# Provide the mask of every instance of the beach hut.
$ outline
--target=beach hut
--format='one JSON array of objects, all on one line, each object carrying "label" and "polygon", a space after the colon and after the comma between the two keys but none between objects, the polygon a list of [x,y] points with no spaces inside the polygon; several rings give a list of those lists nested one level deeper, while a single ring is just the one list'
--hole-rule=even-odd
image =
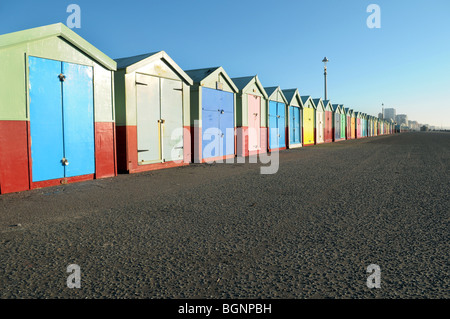
[{"label": "beach hut", "polygon": [[355,112],[355,138],[360,139],[361,137],[361,133],[362,129],[361,125],[362,113],[360,112]]},{"label": "beach hut", "polygon": [[365,117],[363,112],[361,112],[360,115],[360,138],[364,138],[365,137],[364,132],[365,127],[364,124],[364,119]]},{"label": "beach hut", "polygon": [[343,106],[341,103],[340,107],[341,111],[340,118],[340,138],[341,140],[345,140],[346,138],[346,116],[344,104]]},{"label": "beach hut", "polygon": [[348,108],[344,108],[344,112],[346,119],[346,139],[351,139],[351,110]]},{"label": "beach hut", "polygon": [[356,137],[356,116],[355,112],[351,109],[350,111],[351,127],[351,139],[355,139]]},{"label": "beach hut", "polygon": [[297,148],[302,146],[302,115],[303,103],[300,95],[298,89],[286,89],[282,90],[285,97],[287,101],[288,109],[288,134],[286,134],[289,148]]},{"label": "beach hut", "polygon": [[267,113],[267,102],[268,96],[257,75],[253,76],[234,78],[231,79],[239,91],[236,98],[236,138],[237,156],[248,156],[267,152],[267,123],[266,119]]},{"label": "beach hut", "polygon": [[333,141],[339,141],[342,139],[341,136],[341,120],[342,110],[341,105],[337,104],[332,104],[333,111],[332,115],[333,113]]},{"label": "beach hut", "polygon": [[373,136],[378,136],[378,119],[379,121],[378,117],[375,117],[374,115],[373,122]]},{"label": "beach hut", "polygon": [[377,132],[376,130],[377,118],[375,116],[371,116],[371,137],[376,136]]},{"label": "beach hut", "polygon": [[288,134],[287,129],[288,129],[287,104],[288,104],[287,100],[279,86],[277,87],[266,87],[264,88],[268,96],[268,110],[267,114],[268,132],[268,151],[274,151],[286,149],[286,138]]},{"label": "beach hut", "polygon": [[234,157],[236,153],[235,138],[236,93],[239,91],[231,79],[222,67],[215,67],[192,70],[185,70],[186,74],[193,80],[193,84],[190,88],[190,109],[191,123],[194,123],[192,135],[192,147],[191,151],[194,163],[209,162],[216,160],[221,160]]},{"label": "beach hut", "polygon": [[325,100],[323,101],[324,105],[324,141],[325,143],[329,143],[333,141],[333,111],[332,104],[329,100]]},{"label": "beach hut", "polygon": [[325,123],[325,108],[322,98],[317,98],[319,99],[313,99],[314,105],[315,103],[316,113],[316,119],[315,128],[316,126],[315,134],[316,144],[319,144],[324,143]]},{"label": "beach hut", "polygon": [[189,86],[193,83],[191,78],[174,62],[166,52],[160,51],[129,57],[116,59],[118,69],[115,76],[116,125],[117,129],[117,153],[119,172],[133,173],[190,164],[191,156]]},{"label": "beach hut", "polygon": [[373,136],[372,125],[373,124],[372,117],[371,115],[367,115],[366,120],[367,118],[367,137],[369,137]]},{"label": "beach hut", "polygon": [[116,176],[113,80],[116,63],[106,55],[61,23],[0,35],[0,193],[8,193],[99,178]]},{"label": "beach hut", "polygon": [[310,96],[301,96],[303,107],[302,135],[303,139],[303,146],[315,145],[315,104]]},{"label": "beach hut", "polygon": [[372,136],[377,136],[377,128],[376,130],[377,124],[377,118],[375,116],[371,116],[372,128],[372,135],[370,136],[374,137]]},{"label": "beach hut", "polygon": [[378,134],[378,119],[377,117],[373,117],[373,136],[377,136]]},{"label": "beach hut", "polygon": [[364,137],[368,137],[368,116],[365,112],[364,114],[364,130],[363,134],[364,132]]}]

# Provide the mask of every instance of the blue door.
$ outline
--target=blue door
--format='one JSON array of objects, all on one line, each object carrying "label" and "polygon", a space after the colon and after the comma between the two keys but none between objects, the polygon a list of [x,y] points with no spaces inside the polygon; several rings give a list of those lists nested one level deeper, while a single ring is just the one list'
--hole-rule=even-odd
[{"label": "blue door", "polygon": [[94,135],[93,92],[92,71],[91,67],[62,62],[63,74],[67,77],[63,83],[64,141],[65,157],[68,161],[69,165],[65,166],[65,177],[70,177],[91,174],[95,174],[95,158]]},{"label": "blue door", "polygon": [[301,142],[300,121],[300,107],[290,106],[290,113],[289,111],[290,118],[290,122],[289,120],[290,126],[290,143],[291,145],[300,144]]},{"label": "blue door", "polygon": [[279,137],[278,144],[280,148],[285,147],[286,145],[286,113],[286,107],[284,103],[277,103],[277,112],[278,114],[277,119],[278,121],[277,126],[279,130]]},{"label": "blue door", "polygon": [[286,121],[285,112],[285,104],[273,101],[269,101],[269,149],[275,149],[285,147],[285,119]]},{"label": "blue door", "polygon": [[279,148],[279,143],[278,145],[279,140],[278,136],[279,134],[277,116],[277,102],[273,101],[269,101],[269,147],[270,149],[274,149]]},{"label": "blue door", "polygon": [[[30,107],[30,127],[32,158],[32,181],[35,182],[95,173],[93,94],[92,68],[63,62],[33,57],[29,57],[29,85]],[[66,76],[64,80],[60,79],[59,74]]]},{"label": "blue door", "polygon": [[29,71],[30,125],[31,145],[32,167],[32,181],[35,182],[60,178],[64,177],[64,166],[62,162],[64,156],[62,110],[62,98],[61,83],[58,76],[61,72],[61,62],[32,57],[29,57]]},{"label": "blue door", "polygon": [[202,129],[203,133],[202,142],[202,158],[206,158],[230,155],[234,155],[234,97],[233,93],[207,88],[202,88]]}]

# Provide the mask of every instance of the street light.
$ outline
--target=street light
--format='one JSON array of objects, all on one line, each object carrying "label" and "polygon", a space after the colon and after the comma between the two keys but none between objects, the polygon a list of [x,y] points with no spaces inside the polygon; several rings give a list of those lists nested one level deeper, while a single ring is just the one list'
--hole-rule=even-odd
[{"label": "street light", "polygon": [[327,100],[327,62],[329,62],[330,61],[326,58],[328,57],[323,57],[325,58],[321,61],[324,63],[324,82],[325,100]]}]

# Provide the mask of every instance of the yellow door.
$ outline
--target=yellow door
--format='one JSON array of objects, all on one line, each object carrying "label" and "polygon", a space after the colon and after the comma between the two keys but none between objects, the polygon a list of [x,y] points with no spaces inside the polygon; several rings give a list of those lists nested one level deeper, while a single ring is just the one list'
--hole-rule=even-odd
[{"label": "yellow door", "polygon": [[304,145],[309,145],[314,144],[314,109],[312,108],[304,108],[303,111],[303,129],[304,139],[303,141]]}]

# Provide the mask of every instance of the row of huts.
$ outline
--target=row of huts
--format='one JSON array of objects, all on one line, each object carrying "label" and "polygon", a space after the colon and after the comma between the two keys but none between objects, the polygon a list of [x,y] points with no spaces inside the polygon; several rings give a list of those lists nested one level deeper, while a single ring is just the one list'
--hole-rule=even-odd
[{"label": "row of huts", "polygon": [[163,51],[113,60],[61,23],[0,36],[0,194],[80,181],[116,176],[119,171],[130,173],[222,159],[238,156],[247,156],[278,150],[393,133],[393,124],[329,101],[301,95],[297,89],[282,89],[278,87],[263,87],[258,76],[231,78],[221,66],[195,70],[183,70]]}]

